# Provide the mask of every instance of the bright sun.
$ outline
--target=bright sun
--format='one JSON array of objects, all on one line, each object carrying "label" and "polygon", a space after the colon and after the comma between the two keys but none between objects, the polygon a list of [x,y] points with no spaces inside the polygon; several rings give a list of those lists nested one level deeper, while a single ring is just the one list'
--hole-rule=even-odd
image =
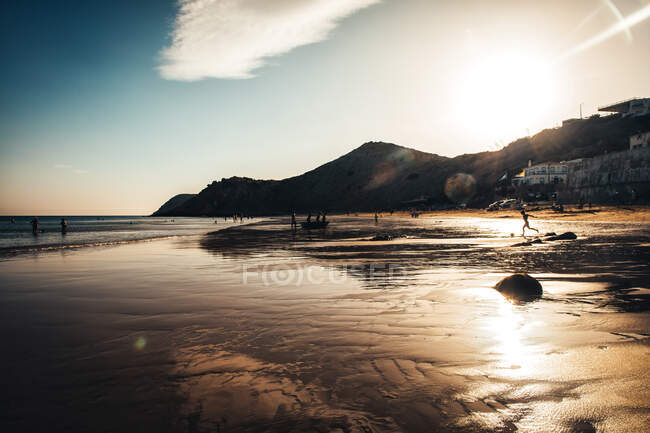
[{"label": "bright sun", "polygon": [[552,75],[549,64],[531,57],[512,55],[502,55],[477,59],[460,78],[458,86],[458,114],[467,128],[474,129],[477,134],[487,140],[510,140],[525,135],[528,129],[532,133],[538,126],[541,115],[547,110],[552,101],[553,95]]}]

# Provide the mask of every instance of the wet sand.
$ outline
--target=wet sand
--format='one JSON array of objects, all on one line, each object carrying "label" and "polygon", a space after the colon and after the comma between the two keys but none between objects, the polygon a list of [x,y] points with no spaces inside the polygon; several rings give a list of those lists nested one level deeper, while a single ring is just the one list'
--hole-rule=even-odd
[{"label": "wet sand", "polygon": [[[645,223],[573,222],[541,219],[530,221],[543,232],[575,231],[579,239],[515,247],[522,224],[514,218],[480,218],[465,215],[383,219],[335,217],[327,230],[290,232],[288,225],[274,219],[196,237],[112,247],[14,257],[0,261],[0,330],[5,347],[1,363],[4,374],[3,431],[46,431],[329,432],[433,432],[644,432],[650,424],[649,362],[650,226]],[[545,288],[543,298],[518,305],[505,299],[491,287],[502,277],[521,270],[536,276]],[[393,240],[371,241],[377,234]]]},{"label": "wet sand", "polygon": [[[595,206],[589,207],[585,205],[581,208],[575,205],[566,205],[563,212],[554,211],[547,206],[528,206],[527,211],[542,219],[552,220],[571,221],[614,222],[627,223],[650,223],[650,206],[632,205],[610,206]],[[503,209],[489,212],[484,209],[451,209],[447,210],[428,211],[420,213],[422,217],[463,218],[508,218],[521,219],[520,211],[515,209]],[[411,216],[406,212],[394,212],[393,217],[405,218]],[[363,216],[373,217],[372,213]]]}]

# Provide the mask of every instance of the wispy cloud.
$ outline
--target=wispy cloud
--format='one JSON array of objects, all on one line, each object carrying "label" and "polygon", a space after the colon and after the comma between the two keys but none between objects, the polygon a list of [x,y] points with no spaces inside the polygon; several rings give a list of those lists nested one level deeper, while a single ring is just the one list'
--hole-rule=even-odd
[{"label": "wispy cloud", "polygon": [[73,168],[70,165],[64,164],[55,164],[53,167],[57,169],[66,169]]},{"label": "wispy cloud", "polygon": [[179,11],[174,24],[171,44],[161,51],[161,65],[157,68],[163,78],[173,80],[192,81],[208,78],[249,78],[253,76],[253,71],[263,66],[268,58],[286,53],[299,46],[325,40],[341,19],[382,0],[179,0]]},{"label": "wispy cloud", "polygon": [[88,174],[89,172],[88,170],[80,169],[75,169],[74,168],[73,173],[78,174]]}]

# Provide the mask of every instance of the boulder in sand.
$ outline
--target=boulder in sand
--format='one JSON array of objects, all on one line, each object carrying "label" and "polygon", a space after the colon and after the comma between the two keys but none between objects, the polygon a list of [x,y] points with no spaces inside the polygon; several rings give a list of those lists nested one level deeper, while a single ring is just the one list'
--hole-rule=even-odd
[{"label": "boulder in sand", "polygon": [[537,238],[534,239],[534,240],[522,242],[511,245],[512,247],[529,246],[533,245],[534,244],[540,244],[544,242],[541,239]]},{"label": "boulder in sand", "polygon": [[571,232],[566,232],[559,235],[551,236],[545,238],[545,240],[551,241],[560,240],[572,240],[577,239],[577,235],[575,233]]},{"label": "boulder in sand", "polygon": [[542,296],[543,292],[542,286],[536,279],[525,273],[517,273],[503,278],[496,284],[495,289],[500,292],[503,296],[514,300],[526,302],[538,299]]}]

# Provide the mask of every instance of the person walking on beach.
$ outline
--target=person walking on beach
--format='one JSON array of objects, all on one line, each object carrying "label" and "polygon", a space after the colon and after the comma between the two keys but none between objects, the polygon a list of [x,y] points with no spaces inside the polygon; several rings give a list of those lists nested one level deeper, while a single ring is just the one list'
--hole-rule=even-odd
[{"label": "person walking on beach", "polygon": [[309,223],[310,225],[312,216],[311,210],[308,214],[306,221],[308,225]]},{"label": "person walking on beach", "polygon": [[295,211],[292,211],[291,218],[291,228],[295,230],[297,227],[296,215]]},{"label": "person walking on beach", "polygon": [[375,212],[374,217],[375,224],[378,224],[378,214],[379,213]]},{"label": "person walking on beach", "polygon": [[67,230],[67,221],[63,218],[61,218],[60,224],[61,228],[61,232],[62,234],[66,234]]},{"label": "person walking on beach", "polygon": [[38,224],[39,224],[37,215],[32,220],[31,222],[32,226],[32,233],[34,234],[38,234]]},{"label": "person walking on beach", "polygon": [[530,217],[536,218],[532,215],[528,214],[522,208],[521,213],[522,217],[524,221],[524,223],[522,229],[522,237],[525,237],[525,229],[527,228],[530,230],[534,230],[534,231],[539,233],[539,230],[538,230],[534,228],[530,227],[528,219]]},{"label": "person walking on beach", "polygon": [[321,222],[324,223],[326,222],[326,211],[322,211],[322,215]]}]

